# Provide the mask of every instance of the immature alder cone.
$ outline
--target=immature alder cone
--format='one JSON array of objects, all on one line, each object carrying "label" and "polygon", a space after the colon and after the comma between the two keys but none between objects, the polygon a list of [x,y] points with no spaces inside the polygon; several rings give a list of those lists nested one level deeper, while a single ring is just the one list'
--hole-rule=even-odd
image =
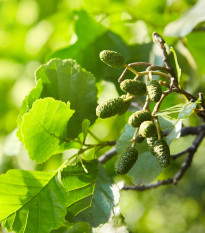
[{"label": "immature alder cone", "polygon": [[137,96],[141,96],[146,94],[146,84],[144,82],[136,80],[127,79],[125,80],[124,81],[120,83],[120,86],[121,90],[122,90],[132,95]]},{"label": "immature alder cone", "polygon": [[140,125],[139,132],[142,136],[146,138],[155,137],[157,136],[157,130],[155,124],[151,121],[145,121]]},{"label": "immature alder cone", "polygon": [[131,126],[136,128],[140,126],[140,124],[144,121],[150,121],[152,119],[151,114],[149,111],[145,110],[140,110],[132,114],[129,118],[128,124]]},{"label": "immature alder cone", "polygon": [[128,147],[124,149],[123,149],[121,153],[117,158],[116,162],[115,163],[115,169],[116,173],[120,174],[122,175],[127,173],[132,167],[136,161],[138,157],[138,153],[136,149],[132,147]]},{"label": "immature alder cone", "polygon": [[158,81],[154,80],[152,80],[148,82],[147,87],[147,92],[150,99],[150,100],[154,102],[158,102],[160,99],[162,94],[162,90],[160,84],[159,85]]},{"label": "immature alder cone", "polygon": [[123,100],[123,101],[118,110],[118,114],[121,115],[125,113],[127,111],[131,104],[131,100],[127,101],[125,101],[126,97],[126,95],[123,95],[119,97]]},{"label": "immature alder cone", "polygon": [[124,58],[120,53],[113,51],[107,50],[103,50],[102,52],[101,50],[99,57],[100,55],[100,60],[109,66],[113,67],[114,68],[119,68],[123,66],[124,64]]},{"label": "immature alder cone", "polygon": [[161,167],[165,168],[169,165],[170,159],[170,152],[169,147],[165,140],[161,139],[162,140],[157,140],[154,145],[153,152],[154,150],[154,154],[158,160]]},{"label": "immature alder cone", "polygon": [[124,114],[122,113],[126,112],[130,105],[131,101],[126,102],[124,101],[125,97],[126,96],[120,96],[122,97],[113,98],[108,100],[97,106],[96,111],[96,115],[101,118],[108,118],[118,114]]}]

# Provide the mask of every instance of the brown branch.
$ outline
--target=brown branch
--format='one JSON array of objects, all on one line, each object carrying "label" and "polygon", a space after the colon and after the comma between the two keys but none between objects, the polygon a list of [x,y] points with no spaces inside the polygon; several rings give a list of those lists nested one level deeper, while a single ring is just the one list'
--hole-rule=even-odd
[{"label": "brown branch", "polygon": [[152,35],[154,43],[158,44],[162,51],[163,55],[163,60],[167,69],[169,70],[169,74],[171,75],[171,78],[173,78],[175,83],[177,84],[178,83],[177,80],[176,76],[174,72],[174,70],[171,66],[168,60],[168,55],[164,39],[157,33],[155,31]]},{"label": "brown branch", "polygon": [[[129,63],[128,65],[129,67],[136,66],[152,66],[152,64],[145,62],[135,62],[133,63]],[[118,82],[121,82],[128,70],[128,68],[125,68],[125,69],[121,75],[118,80]]]},{"label": "brown branch", "polygon": [[163,185],[173,184],[176,185],[181,179],[184,175],[187,170],[191,165],[193,158],[202,140],[204,139],[205,135],[205,128],[203,128],[203,132],[202,130],[195,139],[190,147],[186,150],[185,150],[174,156],[177,158],[179,157],[178,155],[180,154],[181,157],[181,154],[188,153],[187,159],[186,160],[181,166],[179,170],[173,177],[174,178],[169,178],[165,180],[158,181],[152,184],[146,185],[132,186],[128,186],[126,185],[121,189],[126,190],[131,190],[142,191],[150,189],[156,188]]},{"label": "brown branch", "polygon": [[114,147],[112,148],[104,154],[98,158],[98,161],[103,164],[113,157],[113,156],[117,154],[116,147]]}]

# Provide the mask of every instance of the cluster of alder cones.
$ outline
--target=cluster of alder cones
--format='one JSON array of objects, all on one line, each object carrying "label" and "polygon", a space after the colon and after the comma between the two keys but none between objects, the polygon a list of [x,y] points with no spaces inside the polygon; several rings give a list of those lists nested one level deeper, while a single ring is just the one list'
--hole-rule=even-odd
[{"label": "cluster of alder cones", "polygon": [[[126,79],[120,83],[120,87],[122,91],[126,92],[127,94],[116,98],[112,98],[104,102],[97,106],[96,111],[96,115],[101,118],[108,118],[116,115],[120,115],[126,112],[130,106],[132,99],[138,96],[148,95],[150,100],[154,102],[158,102],[160,100],[162,93],[161,85],[159,84],[157,80],[152,79],[146,84],[142,81],[137,80],[133,79]],[[164,168],[169,165],[170,157],[170,152],[169,147],[165,140],[158,137],[157,129],[150,111],[145,109],[134,112],[129,118],[128,124],[133,127],[137,129],[137,134],[135,138],[135,143],[141,143],[145,138],[152,154],[158,159],[160,166]],[[134,145],[124,148],[121,153],[117,158],[115,164],[115,171],[119,174],[126,174],[132,167],[136,161],[138,157],[138,152]],[[107,50],[103,50],[100,54],[100,59],[106,64],[114,68],[119,68],[124,66],[124,57],[120,53],[113,51]]]}]

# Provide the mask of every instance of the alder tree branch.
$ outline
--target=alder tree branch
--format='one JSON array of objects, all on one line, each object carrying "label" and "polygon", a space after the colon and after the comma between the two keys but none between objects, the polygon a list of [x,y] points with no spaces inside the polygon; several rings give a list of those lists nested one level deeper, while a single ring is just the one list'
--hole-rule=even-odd
[{"label": "alder tree branch", "polygon": [[113,157],[113,156],[117,154],[116,147],[114,147],[112,148],[104,154],[98,158],[98,161],[103,164]]}]

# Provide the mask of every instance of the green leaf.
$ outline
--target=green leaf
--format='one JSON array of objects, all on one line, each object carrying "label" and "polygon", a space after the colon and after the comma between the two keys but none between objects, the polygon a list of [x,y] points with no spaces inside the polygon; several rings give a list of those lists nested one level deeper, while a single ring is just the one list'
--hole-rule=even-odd
[{"label": "green leaf", "polygon": [[178,104],[162,110],[156,113],[157,117],[158,116],[164,117],[169,119],[174,120],[178,119],[178,115],[179,113],[182,109],[184,105],[185,104]]},{"label": "green leaf", "polygon": [[151,152],[145,152],[139,154],[137,161],[128,173],[128,176],[131,176],[133,179],[133,183],[136,185],[151,183],[162,171],[163,169],[159,164],[155,156],[152,155]]},{"label": "green leaf", "polygon": [[23,138],[21,132],[21,127],[24,114],[29,111],[32,107],[32,104],[39,98],[40,98],[41,93],[43,88],[42,84],[42,80],[38,80],[35,87],[31,90],[28,96],[26,96],[21,107],[19,115],[17,120],[18,128],[17,135],[19,138],[21,142],[23,142]]},{"label": "green leaf", "polygon": [[184,119],[191,115],[194,110],[197,106],[198,103],[200,103],[200,99],[198,99],[198,100],[194,102],[190,102],[184,105],[183,106],[180,112],[179,111],[178,119]]},{"label": "green leaf", "polygon": [[[140,184],[150,183],[152,181],[160,174],[163,169],[160,166],[156,158],[156,157],[153,156],[149,150],[149,149],[145,140],[141,143],[137,143],[135,147],[137,149],[138,153],[138,158],[136,162],[129,172],[127,174],[133,178],[133,183],[137,185]],[[134,133],[136,129],[132,127],[127,124],[124,131],[121,135],[119,139],[117,141],[116,148],[118,156],[121,153],[122,149],[128,146],[132,146],[130,141],[133,137]]]},{"label": "green leaf", "polygon": [[182,120],[177,120],[174,126],[174,127],[166,139],[166,140],[168,144],[169,145],[170,145],[173,139],[179,138],[181,134],[182,124]]},{"label": "green leaf", "polygon": [[36,161],[37,163],[41,163],[47,160],[51,155],[56,154],[63,151],[64,145],[66,141],[66,135],[67,123],[70,118],[73,115],[74,111],[70,109],[70,105],[68,102],[67,106],[64,102],[55,100],[52,98],[46,98],[44,99],[40,99],[35,101],[32,108],[29,112],[24,115],[21,128],[21,133],[23,137],[25,148],[26,148],[31,159]]},{"label": "green leaf", "polygon": [[61,186],[58,180],[55,172],[45,172],[17,170],[9,170],[7,173],[0,176],[0,222],[4,221],[3,222],[3,226],[7,228],[10,231],[29,233],[48,233],[52,229],[59,228],[64,221],[66,213],[66,205],[65,201],[66,195],[65,190]]},{"label": "green leaf", "polygon": [[168,60],[170,64],[170,65],[174,70],[174,72],[177,78],[178,83],[180,83],[181,72],[181,68],[179,66],[177,56],[175,50],[174,51],[173,47],[170,48],[170,53],[168,55]]},{"label": "green leaf", "polygon": [[96,119],[97,93],[97,89],[95,84],[95,80],[94,76],[90,73],[81,68],[76,62],[70,59],[65,60],[57,59],[52,59],[46,64],[41,66],[36,72],[36,76],[37,80],[42,80],[43,85],[43,89],[40,98],[53,97],[54,99],[63,101],[67,103],[69,101],[71,105],[71,109],[75,110],[75,112],[70,120],[69,120],[67,128],[67,136],[70,138],[75,138],[82,130],[81,126],[84,119],[88,119],[92,125]]},{"label": "green leaf", "polygon": [[96,227],[100,224],[107,222],[111,216],[112,210],[118,200],[119,196],[119,190],[113,183],[112,179],[107,176],[102,166],[98,162],[97,160],[93,160],[84,162],[84,166],[86,167],[87,173],[85,171],[80,162],[74,166],[69,166],[64,169],[61,174],[62,178],[62,182],[64,186],[68,193],[67,198],[67,211],[68,209],[67,219],[70,221],[85,221],[89,222],[91,226]]},{"label": "green leaf", "polygon": [[166,36],[179,37],[183,37],[190,33],[194,28],[196,26],[200,23],[204,21],[205,21],[205,16],[204,12],[205,6],[205,1],[203,0],[199,0],[194,7],[193,7],[183,16],[179,19],[175,21],[168,24],[165,28],[164,33]]},{"label": "green leaf", "polygon": [[90,226],[87,222],[79,222],[75,223],[65,222],[62,227],[56,230],[52,230],[51,233],[92,233]]}]

